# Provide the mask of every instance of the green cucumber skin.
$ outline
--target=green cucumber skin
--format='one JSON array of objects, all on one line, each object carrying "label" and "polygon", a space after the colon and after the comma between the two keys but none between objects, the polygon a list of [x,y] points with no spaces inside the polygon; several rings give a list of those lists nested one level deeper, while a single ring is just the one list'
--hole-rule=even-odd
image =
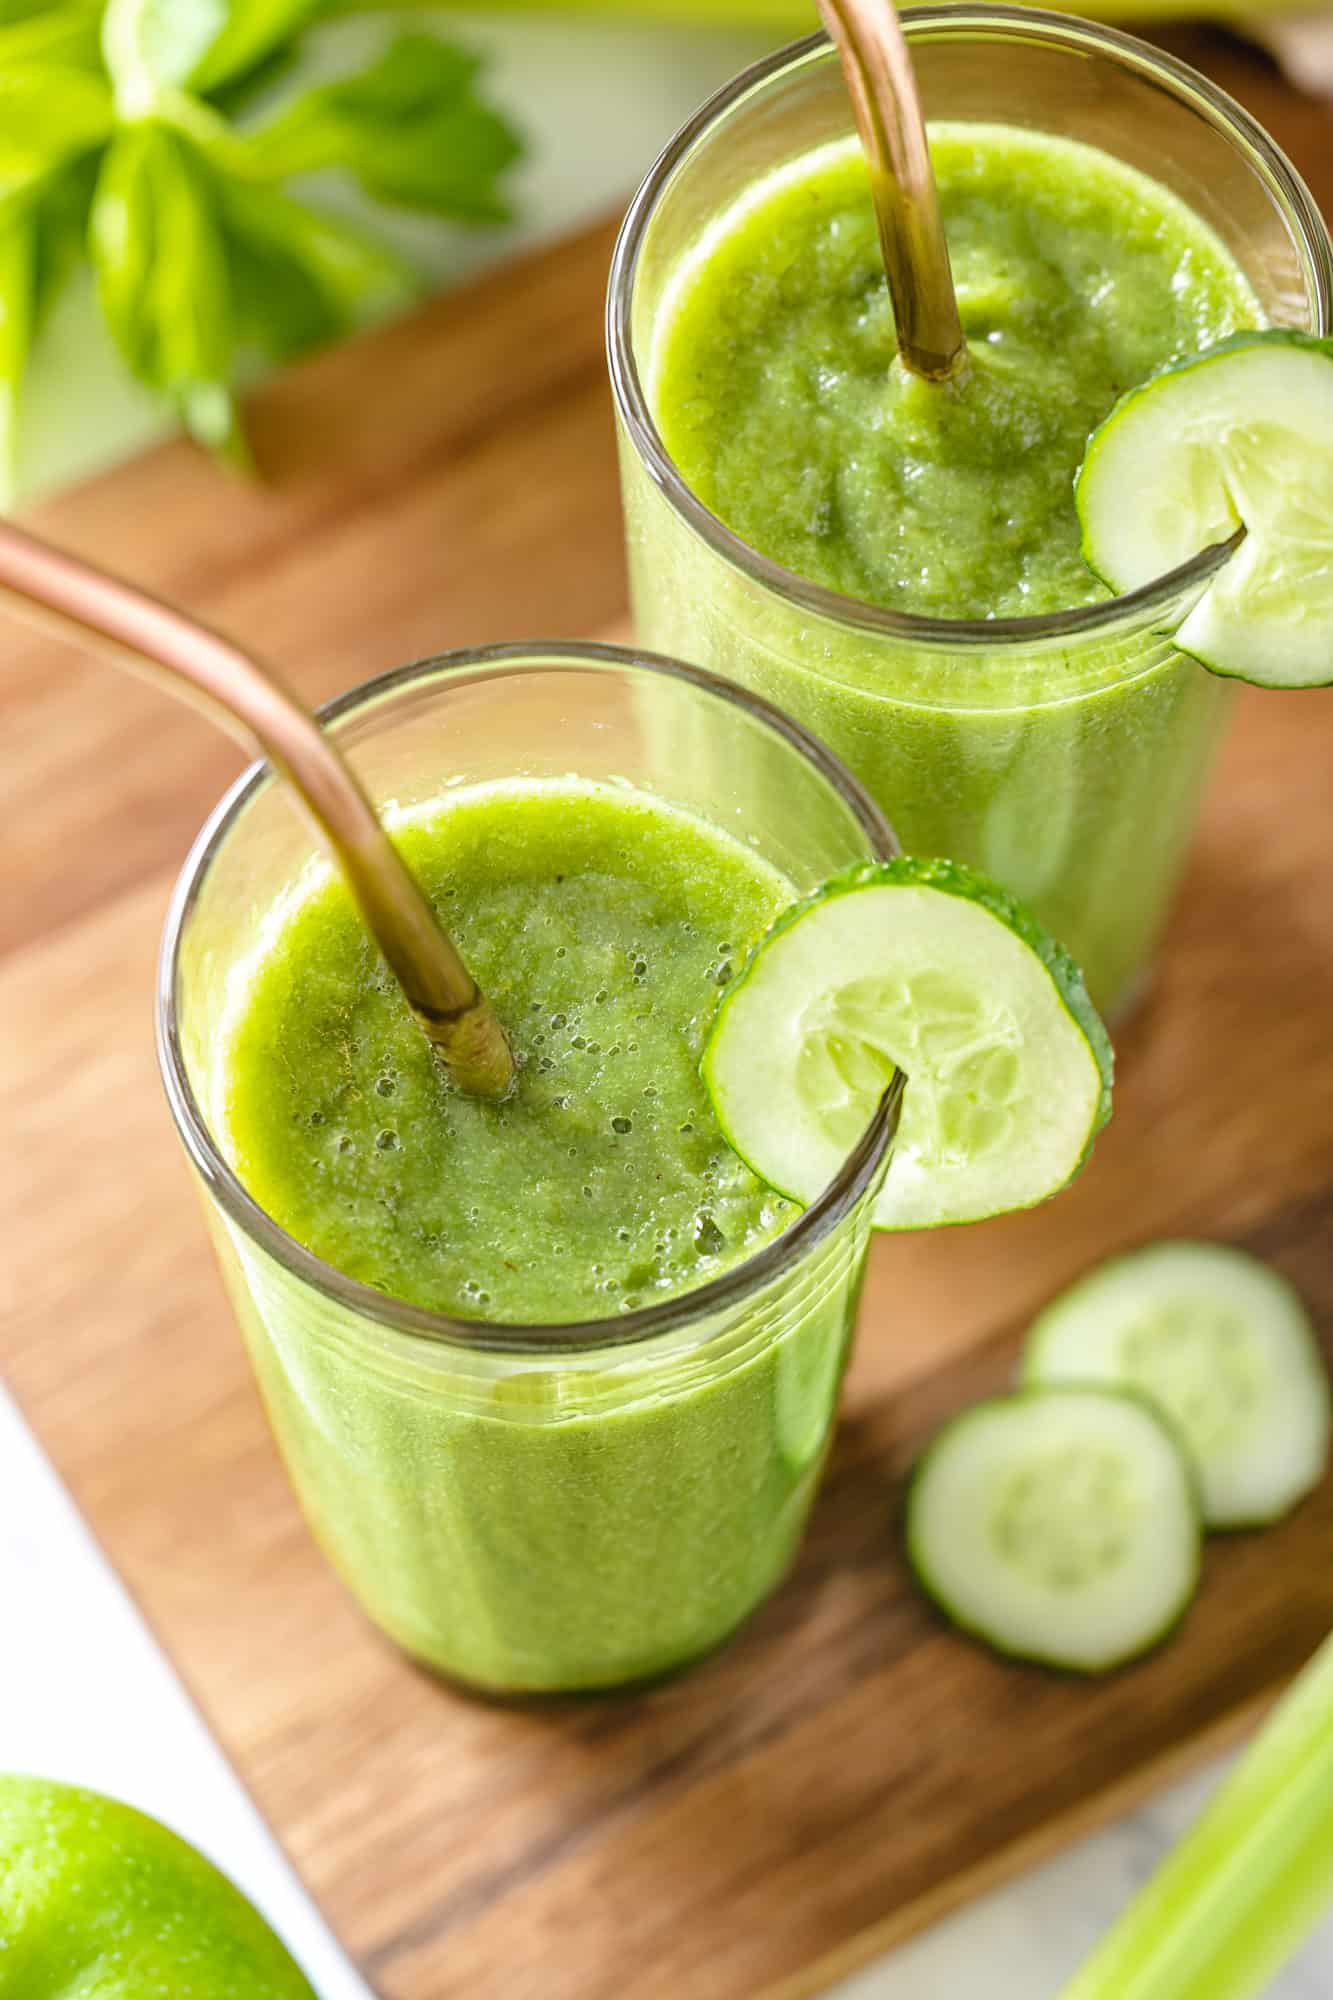
[{"label": "green cucumber skin", "polygon": [[[1046,1334],[1041,1323],[1053,1307],[1073,1295],[1085,1283],[1113,1275],[1148,1250],[1193,1250],[1212,1247],[1196,1239],[1159,1239],[1105,1259],[1053,1297],[1040,1312],[1025,1343],[1017,1374],[1017,1393],[1028,1393],[1046,1387],[1092,1387],[1122,1394],[1147,1405],[1176,1440],[1191,1469],[1191,1482],[1198,1489],[1198,1478],[1188,1449],[1169,1413],[1144,1392],[1127,1385],[1115,1385],[1102,1378],[1034,1378]],[[1288,1518],[1316,1490],[1329,1469],[1326,1457],[1323,1475],[1301,1494],[1268,1512],[1204,1525],[1207,1535],[1238,1535],[1263,1531]],[[1308,1317],[1305,1302],[1293,1284],[1269,1265],[1256,1258],[1271,1281],[1286,1292],[1304,1317]],[[1326,1405],[1330,1400],[1327,1365],[1312,1329],[1312,1359],[1323,1380]],[[1229,1249],[1240,1249],[1239,1245],[1225,1245]],[[1333,354],[1333,342],[1325,343]]]},{"label": "green cucumber skin", "polygon": [[[920,1590],[954,1628],[1003,1659],[1076,1680],[1096,1680],[1127,1667],[1164,1646],[1182,1626],[1197,1597],[1202,1571],[1205,1532],[1197,1476],[1174,1427],[1148,1398],[1133,1389],[1077,1381],[1021,1386],[971,1405],[943,1424],[917,1458],[906,1489],[904,1539],[908,1562]],[[1150,1419],[1171,1444],[1183,1468],[1195,1529],[1195,1560],[1188,1590],[1174,1615],[1140,1645],[1104,1665],[1083,1666],[1012,1648],[993,1637],[929,1582],[928,1572],[914,1541],[912,1526],[918,1489],[932,1457],[950,1438],[955,1438],[976,1417],[997,1407],[1027,1404],[1050,1395],[1064,1395],[1072,1391],[1134,1405]]]},{"label": "green cucumber skin", "polygon": [[1333,634],[1330,634],[1330,671],[1326,677],[1318,679],[1281,679],[1258,676],[1253,670],[1246,672],[1215,664],[1201,654],[1181,645],[1170,633],[1165,634],[1179,653],[1197,663],[1216,678],[1233,681],[1274,692],[1310,690],[1333,685]]},{"label": "green cucumber skin", "polygon": [[[1102,440],[1133,403],[1149,393],[1165,378],[1186,373],[1221,356],[1254,348],[1285,346],[1319,354],[1333,362],[1333,338],[1311,335],[1289,327],[1243,331],[1229,336],[1197,354],[1170,361],[1120,398],[1106,418],[1091,435],[1074,486],[1076,507],[1083,530],[1080,540],[1081,555],[1092,574],[1118,597],[1123,594],[1121,583],[1101,570],[1091,557],[1080,497],[1082,485]],[[1330,671],[1324,679],[1296,681],[1262,678],[1217,664],[1179,645],[1170,631],[1163,633],[1185,657],[1190,658],[1215,677],[1278,691],[1333,685],[1333,637],[1330,643]]]},{"label": "green cucumber skin", "polygon": [[[862,861],[850,865],[782,912],[754,949],[719,1001],[699,1069],[728,1143],[762,1181],[768,1179],[735,1143],[713,1087],[710,1061],[727,1010],[750,977],[765,946],[801,922],[813,910],[840,896],[879,886],[925,886],[981,906],[1009,928],[1039,958],[1065,1008],[1083,1032],[1093,1052],[1100,1079],[1098,1106],[1070,1181],[1082,1171],[1113,1110],[1114,1054],[1107,1031],[1089,996],[1082,973],[1070,954],[1050,935],[1027,908],[999,883],[966,865],[945,859],[899,855],[885,861]],[[934,1227],[968,1227],[969,1221],[941,1222]],[[886,1234],[904,1233],[891,1225],[875,1225]],[[788,1200],[796,1198],[770,1181]]]}]

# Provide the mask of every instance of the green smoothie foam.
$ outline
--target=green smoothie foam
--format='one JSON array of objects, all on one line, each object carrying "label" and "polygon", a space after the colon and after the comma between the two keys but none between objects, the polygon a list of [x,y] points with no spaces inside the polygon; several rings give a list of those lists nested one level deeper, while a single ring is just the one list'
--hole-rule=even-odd
[{"label": "green smoothie foam", "polygon": [[[333,1266],[410,1302],[493,1322],[607,1316],[705,1284],[773,1238],[799,1212],[766,1189],[724,1144],[697,1068],[720,988],[793,891],[748,848],[682,812],[607,786],[516,783],[470,790],[394,833],[512,1035],[520,1064],[517,1094],[500,1107],[463,1098],[448,1084],[361,928],[342,885],[322,867],[269,915],[234,1009],[220,1117],[241,1179],[275,1219]],[[798,1541],[829,1432],[854,1314],[866,1221],[841,1223],[823,1247],[730,1315],[624,1348],[506,1358],[445,1341],[395,1344],[233,1235],[222,1237],[223,1256],[274,1426],[315,1533],[371,1615],[407,1649],[437,1668],[485,1687],[514,1691],[594,1687],[663,1673],[719,1643],[778,1580]]]},{"label": "green smoothie foam", "polygon": [[[858,601],[937,618],[995,619],[1088,606],[1108,597],[1081,558],[1072,483],[1089,433],[1128,385],[1168,359],[1263,318],[1250,285],[1221,242],[1174,194],[1100,150],[1048,135],[985,124],[939,124],[930,132],[971,366],[958,385],[924,385],[893,363],[893,329],[863,167],[852,141],[823,147],[762,179],[697,233],[652,300],[639,364],[658,429],[687,486],[747,543],[788,570]],[[887,631],[783,597],[720,557],[673,505],[627,444],[622,460],[637,629],[644,642],[757,688],[831,744],[879,800],[908,852],[964,860],[1020,894],[1081,964],[1096,1003],[1108,1013],[1125,1004],[1160,931],[1226,709],[1227,690],[1169,646],[1170,607],[1085,635],[960,639],[945,628]]]},{"label": "green smoothie foam", "polygon": [[240,1175],[261,1205],[296,1238],[337,1269],[416,1305],[494,1322],[597,1319],[701,1284],[772,1236],[792,1212],[745,1168],[723,1141],[697,1071],[718,992],[792,892],[770,868],[702,822],[605,789],[507,785],[468,794],[431,819],[398,829],[399,845],[511,1034],[519,1064],[517,1091],[502,1105],[459,1094],[416,1026],[340,880],[328,876],[292,910],[258,966],[232,1046],[226,1122]]},{"label": "green smoothie foam", "polygon": [[747,543],[803,576],[856,598],[936,618],[1014,617],[1067,610],[1109,595],[1082,561],[1072,487],[1089,436],[1122,394],[1170,357],[1193,353],[1260,317],[1254,296],[1220,241],[1186,206],[1141,174],[1084,145],[1007,127],[934,125],[931,146],[970,366],[955,384],[930,385],[901,367],[862,155],[854,141],[823,149],[761,187],[688,270],[659,348],[652,392],[665,444],[689,485]]}]

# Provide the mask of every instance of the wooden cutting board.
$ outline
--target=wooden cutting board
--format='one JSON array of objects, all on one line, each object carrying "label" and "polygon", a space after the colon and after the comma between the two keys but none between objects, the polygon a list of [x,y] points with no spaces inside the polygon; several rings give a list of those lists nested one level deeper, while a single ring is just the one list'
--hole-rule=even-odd
[{"label": "wooden cutting board", "polygon": [[[237,762],[193,717],[67,650],[3,628],[4,897],[0,899],[0,1128],[5,1132],[0,1359],[34,1424],[351,1952],[393,2000],[503,1993],[510,2000],[727,2000],[806,1994],[954,1903],[1129,1803],[1249,1718],[1333,1624],[1333,1484],[1276,1532],[1214,1542],[1201,1601],[1181,1635],[1154,1660],[1096,1686],[997,1663],[945,1629],[912,1591],[896,1542],[903,1470],[932,1425],[1006,1379],[1024,1321],[1057,1287],[1105,1252],[1169,1232],[1235,1237],[1291,1273],[1333,1345],[1333,694],[1246,695],[1211,797],[1156,990],[1124,1039],[1117,1116],[1087,1174],[1054,1206],[965,1232],[878,1243],[837,1455],[796,1575],[735,1646],[688,1678],[645,1695],[523,1712],[479,1706],[417,1673],[368,1630],[309,1542],[268,1438],[158,1091],[149,1030],[154,951],[169,885],[190,835]],[[606,227],[287,377],[256,398],[253,426],[268,486],[233,485],[186,445],[172,444],[39,510],[51,534],[157,586],[289,663],[306,694],[320,698],[392,662],[463,641],[608,632],[626,612],[599,307],[612,234]],[[1218,39],[1184,43],[1279,135],[1327,202],[1333,197],[1333,125],[1256,60]]]}]

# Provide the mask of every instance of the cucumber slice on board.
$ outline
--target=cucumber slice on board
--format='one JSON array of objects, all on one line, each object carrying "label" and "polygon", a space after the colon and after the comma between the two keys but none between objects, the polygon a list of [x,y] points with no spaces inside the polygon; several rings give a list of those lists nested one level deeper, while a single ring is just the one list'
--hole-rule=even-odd
[{"label": "cucumber slice on board", "polygon": [[1025,1389],[978,1404],[949,1423],[921,1456],[909,1490],[906,1527],[909,1558],[920,1585],[953,1622],[1005,1654],[1072,1671],[1095,1674],[1119,1666],[1160,1642],[1182,1617],[1198,1586],[1202,1532],[1197,1493],[1183,1452],[1163,1418],[1143,1399],[1118,1391],[1075,1386]]},{"label": "cucumber slice on board", "polygon": [[1173,636],[1173,644],[1218,674],[1281,688],[1333,683],[1333,342],[1283,329],[1237,334],[1193,358],[1170,365],[1122,398],[1090,441],[1075,484],[1085,561],[1113,590],[1123,593],[1153,581],[1244,527],[1245,535]]},{"label": "cucumber slice on board", "polygon": [[855,865],[782,914],[721,1001],[701,1069],[727,1141],[763,1180],[793,1199],[808,1204],[832,1181],[863,1132],[896,1067],[908,1077],[894,1155],[873,1219],[879,1228],[901,1229],[967,1222],[1038,1203],[1062,1188],[1081,1167],[1110,1111],[1112,1059],[1108,1040],[1073,961],[1014,898],[987,878],[952,862],[901,858]]},{"label": "cucumber slice on board", "polygon": [[1306,1310],[1288,1283],[1259,1261],[1232,1246],[1167,1241],[1113,1259],[1090,1273],[1046,1307],[1031,1328],[1021,1368],[1024,1383],[1099,1382],[1135,1389],[1163,1408],[1194,1463],[1207,1526],[1221,1528],[1261,1525],[1281,1517],[1322,1478],[1329,1454],[1331,1390]]}]

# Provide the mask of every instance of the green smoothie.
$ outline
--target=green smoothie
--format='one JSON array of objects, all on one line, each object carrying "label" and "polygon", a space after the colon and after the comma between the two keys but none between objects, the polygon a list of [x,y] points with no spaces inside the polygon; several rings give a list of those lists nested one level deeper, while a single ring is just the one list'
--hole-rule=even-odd
[{"label": "green smoothie", "polygon": [[445,1313],[511,1323],[595,1319],[700,1285],[774,1235],[790,1214],[725,1145],[698,1074],[698,1061],[721,987],[793,892],[773,870],[701,821],[604,788],[503,786],[466,795],[433,818],[398,829],[400,847],[512,1035],[520,1066],[516,1095],[500,1105],[457,1092],[409,1013],[340,880],[328,876],[289,913],[256,972],[232,1045],[226,1121],[239,1174],[264,1209],[327,1263],[400,1299]]},{"label": "green smoothie", "polygon": [[[970,362],[961,381],[924,384],[895,361],[893,326],[863,166],[853,141],[824,146],[763,179],[701,231],[655,299],[640,364],[663,445],[693,494],[751,547],[800,577],[857,601],[926,619],[992,621],[1071,611],[1108,597],[1081,559],[1072,485],[1088,436],[1121,394],[1163,362],[1263,318],[1251,288],[1220,240],[1175,195],[1101,150],[999,124],[933,125],[932,146]],[[963,858],[1008,882],[1076,955],[1104,1009],[1122,1003],[1152,944],[1177,873],[1225,693],[1164,641],[1162,612],[1084,635],[951,633],[946,626],[878,627],[789,600],[723,561],[677,512],[627,449],[626,497],[636,608],[644,641],[747,681],[795,713],[842,755],[878,798],[909,851]]]},{"label": "green smoothie", "polygon": [[[341,886],[321,864],[268,916],[234,1006],[217,1114],[239,1177],[271,1216],[330,1265],[409,1303],[491,1323],[601,1319],[702,1286],[773,1239],[798,1212],[766,1189],[724,1144],[697,1071],[719,990],[793,891],[749,848],[683,812],[609,785],[516,782],[468,789],[395,829],[403,850],[512,1034],[519,1065],[517,1093],[501,1106],[463,1097],[446,1081]],[[792,1554],[812,1494],[845,1360],[866,1229],[860,1221],[840,1227],[801,1273],[783,1275],[742,1312],[619,1349],[501,1355],[434,1340],[407,1354],[233,1235],[224,1252],[271,1415],[314,1530],[371,1614],[406,1648],[439,1670],[510,1692],[591,1687],[661,1674],[717,1644],[772,1586]]]},{"label": "green smoothie", "polygon": [[931,143],[970,365],[958,383],[930,385],[901,367],[862,158],[855,142],[824,149],[756,194],[688,276],[662,339],[653,392],[664,442],[693,491],[751,546],[814,582],[863,600],[935,618],[1007,618],[1064,611],[1108,596],[1082,560],[1072,486],[1088,437],[1122,394],[1168,358],[1198,351],[1259,317],[1254,297],[1218,238],[1165,190],[1092,148],[1006,127],[936,126]]}]

